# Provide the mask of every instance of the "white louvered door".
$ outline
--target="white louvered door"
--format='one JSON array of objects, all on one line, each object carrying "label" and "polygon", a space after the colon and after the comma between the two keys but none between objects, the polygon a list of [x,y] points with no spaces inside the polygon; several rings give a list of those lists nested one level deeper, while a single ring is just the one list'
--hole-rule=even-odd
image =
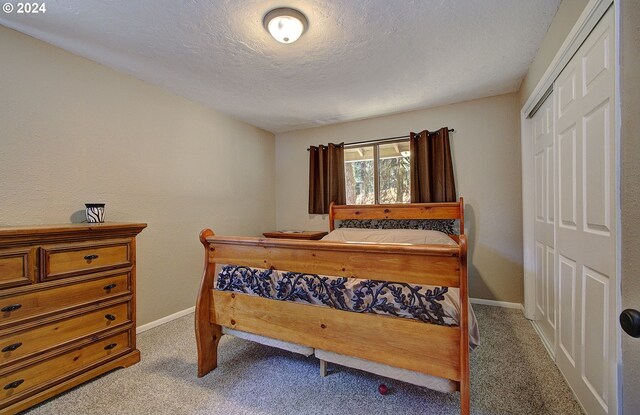
[{"label": "white louvered door", "polygon": [[614,27],[613,11],[610,8],[554,83],[557,192],[555,232],[558,287],[557,339],[556,356],[557,364],[589,415],[598,414],[617,415],[617,328],[616,298],[618,285],[616,252],[617,232],[615,110]]},{"label": "white louvered door", "polygon": [[554,218],[555,190],[553,116],[553,97],[548,97],[533,117],[531,124],[534,149],[534,157],[535,189],[534,194],[535,206],[534,210],[535,214],[534,234],[535,240],[535,287],[536,321],[544,340],[551,351],[555,351],[556,325],[556,274],[554,270],[555,259],[554,242]]}]

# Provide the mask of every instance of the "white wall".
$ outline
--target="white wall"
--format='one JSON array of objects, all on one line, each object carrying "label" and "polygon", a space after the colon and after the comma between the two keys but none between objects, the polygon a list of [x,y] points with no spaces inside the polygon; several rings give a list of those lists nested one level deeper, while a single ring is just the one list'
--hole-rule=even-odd
[{"label": "white wall", "polygon": [[272,134],[233,119],[133,78],[0,26],[0,225],[61,223],[83,221],[84,202],[106,202],[107,221],[147,222],[149,226],[138,238],[138,324],[143,324],[194,305],[202,270],[203,254],[197,235],[202,228],[209,227],[220,234],[257,235],[275,227],[274,138]]},{"label": "white wall", "polygon": [[523,298],[520,141],[519,136],[519,103],[517,94],[509,94],[435,108],[285,133],[276,135],[276,208],[278,229],[327,230],[328,226],[326,215],[308,215],[308,146],[328,143],[351,142],[406,134],[410,131],[433,130],[446,126],[456,129],[451,135],[452,149],[458,194],[466,199],[465,220],[470,239],[469,279],[471,297],[521,303]]}]

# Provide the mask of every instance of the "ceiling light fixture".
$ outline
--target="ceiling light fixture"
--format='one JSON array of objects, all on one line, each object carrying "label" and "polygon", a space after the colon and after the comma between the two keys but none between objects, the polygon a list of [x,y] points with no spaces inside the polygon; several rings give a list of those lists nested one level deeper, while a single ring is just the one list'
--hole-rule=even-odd
[{"label": "ceiling light fixture", "polygon": [[300,11],[290,8],[277,8],[270,11],[264,16],[263,23],[266,30],[278,41],[282,43],[293,43],[308,29],[308,20]]}]

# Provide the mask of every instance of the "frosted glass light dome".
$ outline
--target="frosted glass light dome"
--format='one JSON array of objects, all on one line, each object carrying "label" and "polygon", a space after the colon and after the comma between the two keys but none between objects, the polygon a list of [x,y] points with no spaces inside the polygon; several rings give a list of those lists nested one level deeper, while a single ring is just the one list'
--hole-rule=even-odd
[{"label": "frosted glass light dome", "polygon": [[278,42],[285,43],[293,43],[305,32],[308,26],[308,22],[305,16],[299,11],[289,8],[279,8],[272,10],[265,15],[263,22],[265,28]]}]

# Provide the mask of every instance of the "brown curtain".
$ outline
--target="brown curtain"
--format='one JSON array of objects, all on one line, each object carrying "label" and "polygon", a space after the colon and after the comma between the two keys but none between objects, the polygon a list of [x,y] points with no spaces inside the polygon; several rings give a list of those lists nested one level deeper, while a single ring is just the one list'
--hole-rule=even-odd
[{"label": "brown curtain", "polygon": [[321,145],[317,147],[311,146],[309,150],[310,155],[309,170],[309,214],[325,214],[329,213],[329,206],[331,202],[338,204],[346,204],[344,157],[344,144],[330,144],[326,146]]},{"label": "brown curtain", "polygon": [[445,127],[436,132],[431,133],[425,130],[418,134],[410,132],[411,203],[448,202],[456,202],[456,193],[449,138],[448,128]]}]

